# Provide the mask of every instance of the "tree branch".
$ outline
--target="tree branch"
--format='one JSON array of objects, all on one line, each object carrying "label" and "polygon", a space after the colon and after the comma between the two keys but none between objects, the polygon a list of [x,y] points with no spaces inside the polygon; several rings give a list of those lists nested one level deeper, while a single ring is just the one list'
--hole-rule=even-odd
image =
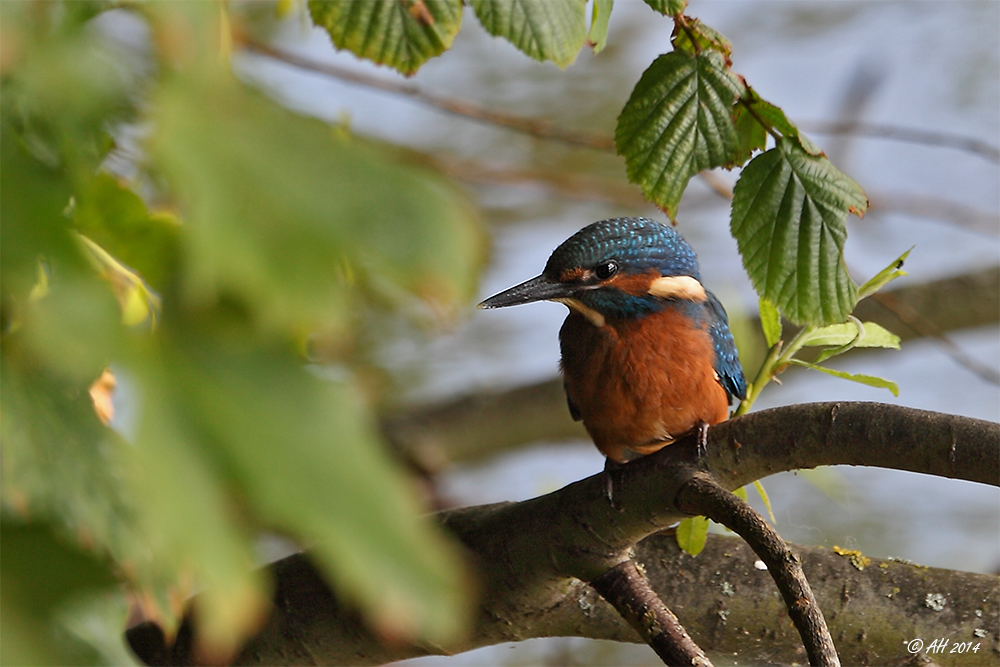
[{"label": "tree branch", "polygon": [[[518,641],[537,636],[572,635],[634,641],[634,631],[585,584],[629,559],[634,544],[686,515],[674,503],[681,489],[697,475],[708,474],[729,490],[775,472],[820,465],[871,465],[1000,485],[1000,423],[873,403],[821,403],[785,407],[750,414],[710,428],[706,455],[697,459],[691,438],[624,465],[614,494],[622,510],[616,511],[605,501],[603,477],[599,474],[530,501],[460,509],[439,514],[440,520],[473,554],[481,576],[482,605],[473,634],[447,647],[385,645],[361,626],[356,616],[326,589],[301,555],[276,564],[277,606],[270,622],[246,647],[238,661],[247,664],[376,664],[424,654],[457,652],[505,641]],[[872,656],[905,656],[904,638],[946,636],[988,628],[996,647],[996,618],[982,616],[984,609],[995,609],[1000,591],[996,578],[939,571],[931,578],[931,571],[888,563],[869,566],[860,583],[847,584],[853,563],[819,550],[802,549],[805,572],[819,584],[817,598],[827,609],[845,663],[870,661]],[[778,616],[763,617],[742,598],[729,599],[724,588],[721,606],[702,617],[703,601],[679,602],[695,577],[711,579],[710,571],[694,571],[700,561],[684,560],[680,566],[649,559],[640,548],[637,554],[661,598],[672,600],[684,625],[700,645],[718,649],[734,639],[736,627],[761,629],[769,644],[784,633]],[[962,598],[962,610],[930,618],[918,607],[928,595],[944,592],[950,605]],[[743,574],[732,574],[730,589],[752,579],[752,560],[733,564]],[[881,653],[872,651],[871,617],[897,619],[877,626]],[[873,589],[870,607],[849,603],[861,588]],[[818,573],[810,572],[810,554],[825,553]],[[696,586],[695,595],[719,602],[708,590]],[[660,566],[677,568],[673,573],[659,571]],[[739,626],[733,614],[742,607]],[[735,636],[742,647],[747,635]]]},{"label": "tree branch", "polygon": [[675,614],[668,609],[630,559],[610,569],[589,584],[618,611],[621,615],[639,634],[643,641],[651,647],[666,665],[701,667],[711,667],[711,663],[705,654],[694,642],[681,625]]},{"label": "tree branch", "polygon": [[705,516],[739,534],[763,561],[782,595],[790,616],[802,639],[811,665],[839,667],[840,662],[823,614],[802,569],[800,560],[775,531],[753,508],[730,492],[722,488],[709,477],[697,476],[680,490],[677,500],[678,509],[692,514]]}]

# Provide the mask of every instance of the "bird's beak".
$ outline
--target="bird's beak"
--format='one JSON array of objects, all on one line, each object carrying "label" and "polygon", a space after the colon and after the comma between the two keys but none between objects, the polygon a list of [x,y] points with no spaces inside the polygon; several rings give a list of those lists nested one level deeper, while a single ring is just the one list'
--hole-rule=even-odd
[{"label": "bird's beak", "polygon": [[570,291],[568,286],[548,278],[543,275],[538,276],[495,295],[478,304],[479,309],[491,309],[545,300],[569,297]]}]

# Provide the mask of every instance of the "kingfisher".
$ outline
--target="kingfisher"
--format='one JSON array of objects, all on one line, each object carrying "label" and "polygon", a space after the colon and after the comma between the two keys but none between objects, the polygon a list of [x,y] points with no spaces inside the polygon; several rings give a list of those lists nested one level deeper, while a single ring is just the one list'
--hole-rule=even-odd
[{"label": "kingfisher", "polygon": [[727,420],[732,400],[746,398],[746,381],[724,308],[716,297],[702,285],[696,253],[673,227],[640,217],[600,220],[581,229],[554,250],[540,275],[484,300],[478,308],[490,309],[546,300],[563,303],[570,308],[559,334],[562,373],[571,416],[582,423],[607,462],[606,471],[633,458],[654,452],[695,431],[698,435],[699,451],[705,450],[708,426]]}]

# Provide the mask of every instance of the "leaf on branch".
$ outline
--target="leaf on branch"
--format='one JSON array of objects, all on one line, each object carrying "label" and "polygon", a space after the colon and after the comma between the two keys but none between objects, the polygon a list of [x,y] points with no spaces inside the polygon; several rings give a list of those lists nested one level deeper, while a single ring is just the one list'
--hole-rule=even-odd
[{"label": "leaf on branch", "polygon": [[759,300],[759,308],[761,325],[768,347],[773,347],[780,340],[782,331],[782,326],[779,312],[772,302],[762,297]]},{"label": "leaf on branch", "polygon": [[804,340],[803,345],[808,346],[844,346],[850,344],[854,347],[881,348],[900,349],[900,338],[877,323],[871,322],[863,322],[863,331],[860,336],[857,325],[853,322],[849,321],[841,324],[830,325],[813,330]]},{"label": "leaf on branch", "polygon": [[709,519],[703,516],[687,517],[680,521],[675,533],[678,546],[683,550],[692,556],[696,556],[704,549],[707,539],[709,524]]},{"label": "leaf on branch", "polygon": [[588,35],[588,39],[592,46],[594,53],[598,53],[604,49],[606,45],[608,32],[608,25],[613,6],[614,0],[594,0],[591,21],[591,26]]},{"label": "leaf on branch", "polygon": [[734,107],[733,114],[739,145],[733,161],[733,165],[742,165],[751,158],[754,152],[762,150],[766,147],[767,133],[766,129],[741,102],[737,102]]},{"label": "leaf on branch", "polygon": [[857,287],[848,274],[843,261],[843,248],[846,237],[845,219],[848,211],[862,216],[868,205],[864,192],[854,181],[835,168],[826,158],[809,155],[794,139],[782,137],[774,148],[754,158],[743,171],[734,189],[731,230],[738,243],[744,266],[758,294],[770,301],[794,324],[826,325],[845,321],[857,302]]},{"label": "leaf on branch", "polygon": [[671,41],[675,49],[686,52],[695,56],[703,50],[709,49],[718,51],[726,58],[727,64],[732,53],[732,44],[723,34],[704,23],[700,19],[688,17],[677,17]]},{"label": "leaf on branch", "polygon": [[676,16],[681,14],[687,7],[687,0],[644,0],[649,7],[662,14],[670,16]]},{"label": "leaf on branch", "polygon": [[894,396],[898,396],[899,392],[897,383],[879,377],[861,374],[852,374],[822,366],[810,363],[797,359],[791,359],[792,363],[825,373],[840,378],[874,387],[888,389]]},{"label": "leaf on branch", "polygon": [[[822,150],[799,130],[796,125],[787,118],[782,109],[759,97],[756,92],[748,86],[747,91],[740,103],[761,128],[779,133],[780,135],[794,139],[807,154],[814,156],[820,156],[824,155]],[[764,125],[760,125],[761,121]]]},{"label": "leaf on branch", "polygon": [[859,300],[871,295],[875,293],[888,283],[897,278],[907,275],[907,271],[901,270],[905,260],[913,248],[910,248],[888,266],[862,285],[859,289]]},{"label": "leaf on branch", "polygon": [[470,4],[483,27],[492,35],[505,38],[521,51],[533,59],[541,61],[551,61],[561,68],[565,68],[573,62],[588,39],[586,23],[586,0],[547,0],[540,2],[533,0],[471,0]]},{"label": "leaf on branch", "polygon": [[412,75],[429,59],[442,53],[450,47],[461,25],[462,0],[309,0],[308,5],[314,23],[328,32],[334,45],[339,49],[345,49],[376,63],[389,66],[406,75]]},{"label": "leaf on branch", "polygon": [[702,170],[732,164],[739,150],[739,143],[732,115],[732,106],[744,89],[743,83],[727,66],[724,56],[716,50],[706,50],[695,57],[677,50],[661,56],[643,73],[619,117],[615,139],[618,153],[625,156],[629,180],[640,185],[645,196],[663,209],[672,220],[675,216],[680,199],[690,178]]}]

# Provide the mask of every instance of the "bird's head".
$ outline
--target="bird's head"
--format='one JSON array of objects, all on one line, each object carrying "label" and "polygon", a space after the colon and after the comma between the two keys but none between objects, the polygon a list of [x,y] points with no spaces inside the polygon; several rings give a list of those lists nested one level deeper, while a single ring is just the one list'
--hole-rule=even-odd
[{"label": "bird's head", "polygon": [[615,218],[590,224],[562,243],[551,255],[541,275],[490,297],[478,305],[482,309],[496,308],[543,300],[558,301],[581,313],[597,326],[603,326],[606,320],[637,318],[662,309],[671,301],[704,301],[707,295],[701,282],[695,253],[674,228],[643,218]]}]

